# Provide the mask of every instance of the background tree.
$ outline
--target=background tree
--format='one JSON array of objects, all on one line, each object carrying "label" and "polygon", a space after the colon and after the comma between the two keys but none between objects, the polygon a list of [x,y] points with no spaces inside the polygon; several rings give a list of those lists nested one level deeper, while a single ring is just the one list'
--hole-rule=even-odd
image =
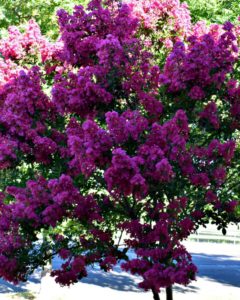
[{"label": "background tree", "polygon": [[185,1],[188,5],[191,12],[192,19],[194,23],[198,21],[205,20],[208,24],[213,23],[217,23],[222,24],[227,21],[236,22],[238,17],[239,17],[240,5],[239,1],[235,0],[208,0],[210,1],[204,0],[197,1],[191,0],[185,0]]},{"label": "background tree", "polygon": [[72,10],[74,5],[80,4],[85,5],[90,1],[84,0],[75,1],[65,0],[48,0],[44,1],[29,0],[24,3],[20,0],[2,0],[0,4],[0,30],[5,29],[13,25],[20,25],[30,20],[31,19],[35,19],[40,26],[42,32],[52,38],[56,38],[58,35],[58,27],[57,22],[56,13],[59,8],[63,8],[67,10]]}]

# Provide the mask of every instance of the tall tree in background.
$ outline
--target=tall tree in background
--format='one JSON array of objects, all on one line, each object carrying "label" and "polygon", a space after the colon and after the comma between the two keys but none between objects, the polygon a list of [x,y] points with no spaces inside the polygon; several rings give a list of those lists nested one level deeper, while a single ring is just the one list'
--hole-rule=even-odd
[{"label": "tall tree in background", "polygon": [[85,5],[90,1],[86,0],[78,0],[74,1],[68,0],[47,0],[43,1],[35,0],[29,0],[23,3],[23,1],[19,0],[1,0],[0,7],[0,32],[10,26],[15,25],[21,25],[31,19],[35,19],[40,26],[42,32],[52,38],[56,38],[58,35],[58,27],[56,13],[59,8],[63,8],[70,11],[73,9],[74,5]]}]

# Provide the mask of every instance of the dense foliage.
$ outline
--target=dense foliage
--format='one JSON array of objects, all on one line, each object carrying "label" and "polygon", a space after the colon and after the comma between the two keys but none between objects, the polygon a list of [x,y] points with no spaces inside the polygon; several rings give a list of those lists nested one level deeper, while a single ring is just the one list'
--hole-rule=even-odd
[{"label": "dense foliage", "polygon": [[[9,72],[0,77],[0,173],[8,178],[1,182],[0,205],[0,277],[16,283],[23,280],[39,266],[44,266],[52,256],[59,255],[64,261],[61,268],[51,273],[61,285],[69,285],[87,276],[87,265],[97,264],[105,271],[110,271],[119,260],[123,269],[142,277],[141,288],[152,291],[156,300],[161,288],[169,288],[176,283],[186,285],[195,279],[197,269],[182,242],[201,225],[211,222],[225,233],[229,222],[238,220],[237,212],[240,188],[237,179],[240,167],[239,160],[240,97],[239,76],[239,27],[227,22],[223,25],[192,24],[187,6],[179,1],[136,1],[136,5],[108,1],[92,0],[86,10],[81,6],[76,6],[72,14],[62,10],[58,11],[61,41],[52,44],[42,35],[35,21],[29,21],[25,32],[19,33],[15,27],[10,27],[8,37],[0,41],[1,63]],[[129,259],[126,252],[131,249],[135,251],[137,257]],[[183,16],[188,16],[183,23]]]}]

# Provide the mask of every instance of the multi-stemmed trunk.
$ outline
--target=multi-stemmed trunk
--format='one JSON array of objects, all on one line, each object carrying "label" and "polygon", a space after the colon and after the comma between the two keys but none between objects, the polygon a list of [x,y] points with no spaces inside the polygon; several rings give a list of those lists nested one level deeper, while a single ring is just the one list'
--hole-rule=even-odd
[{"label": "multi-stemmed trunk", "polygon": [[170,286],[166,288],[166,300],[173,300],[173,293],[172,286]]},{"label": "multi-stemmed trunk", "polygon": [[[166,300],[173,300],[173,295],[172,286],[170,286],[166,288]],[[153,299],[156,300],[160,300],[160,296],[159,295],[156,291],[152,290],[153,294]]]},{"label": "multi-stemmed trunk", "polygon": [[159,293],[153,290],[152,289],[153,295],[153,299],[156,300],[160,300],[160,298]]}]

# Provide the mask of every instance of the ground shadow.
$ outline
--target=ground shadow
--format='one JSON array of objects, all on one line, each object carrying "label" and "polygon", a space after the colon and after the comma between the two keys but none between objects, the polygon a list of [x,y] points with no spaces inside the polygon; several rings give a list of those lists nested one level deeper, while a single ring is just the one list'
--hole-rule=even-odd
[{"label": "ground shadow", "polygon": [[235,257],[226,255],[209,255],[202,253],[192,254],[193,260],[199,270],[198,277],[206,277],[212,280],[225,284],[237,287],[240,287],[240,260],[237,260]]},{"label": "ground shadow", "polygon": [[[114,268],[114,272],[105,272],[101,270],[100,270],[98,266],[94,266],[94,268],[89,267],[87,270],[88,272],[88,277],[82,279],[81,282],[89,284],[92,284],[103,287],[108,287],[112,289],[122,291],[141,292],[142,290],[138,287],[137,282],[139,282],[140,277],[134,276],[130,274],[122,271],[120,265],[118,265]],[[52,269],[56,269],[60,268],[63,262],[59,257],[55,257],[52,262]]]},{"label": "ground shadow", "polygon": [[81,280],[84,283],[97,285],[103,287],[108,287],[115,290],[124,291],[139,292],[143,291],[138,288],[137,283],[134,279],[130,277],[130,275],[126,273],[120,274],[122,273],[114,272],[108,273],[98,270],[95,271],[92,270],[88,271],[88,277]]},{"label": "ground shadow", "polygon": [[27,284],[32,283],[36,284],[40,284],[41,282],[41,272],[42,271],[38,270],[36,272],[29,277],[27,282],[23,282],[17,285],[15,285],[4,280],[0,279],[0,294],[11,293],[18,293],[27,292],[30,290],[27,288]]},{"label": "ground shadow", "polygon": [[[198,277],[205,277],[211,280],[236,287],[240,287],[240,260],[237,260],[235,257],[226,255],[209,255],[202,253],[192,253],[193,261],[197,266],[199,270]],[[138,288],[137,283],[142,280],[137,276],[133,276],[127,273],[122,271],[120,265],[118,265],[114,268],[114,272],[107,273],[103,271],[96,267],[94,269],[88,268],[88,277],[83,279],[82,282],[89,284],[97,285],[103,287],[108,287],[116,290],[125,291],[141,292],[142,290]],[[186,287],[178,285],[175,285],[175,290],[182,293],[196,292],[198,288],[192,285]],[[63,261],[57,257],[53,261],[53,269],[61,268],[60,267]],[[135,253],[130,253],[129,257],[133,258]]]},{"label": "ground shadow", "polygon": [[173,290],[180,293],[195,293],[200,289],[197,287],[192,285],[184,286],[178,285],[174,285]]},{"label": "ground shadow", "polygon": [[[193,261],[198,267],[199,270],[198,277],[204,277],[210,280],[237,287],[240,287],[240,260],[238,260],[234,257],[229,255],[210,255],[203,253],[192,253]],[[107,273],[101,270],[97,267],[92,268],[88,268],[88,277],[83,279],[82,282],[87,284],[91,284],[103,287],[109,287],[109,288],[121,291],[130,291],[138,293],[143,291],[136,285],[142,279],[137,276],[134,276],[122,271],[120,265],[117,265],[113,272]],[[16,286],[12,284],[0,279],[0,293],[15,293],[26,292],[28,291],[27,284],[31,283],[40,284],[41,280],[41,271],[39,270],[29,277],[28,283],[22,283]],[[185,293],[193,293],[197,292],[198,288],[192,285],[186,287],[177,285],[173,287],[176,292]],[[54,257],[52,264],[54,270],[60,268],[63,262],[59,257]],[[135,254],[131,253],[129,256],[133,258]]]}]

